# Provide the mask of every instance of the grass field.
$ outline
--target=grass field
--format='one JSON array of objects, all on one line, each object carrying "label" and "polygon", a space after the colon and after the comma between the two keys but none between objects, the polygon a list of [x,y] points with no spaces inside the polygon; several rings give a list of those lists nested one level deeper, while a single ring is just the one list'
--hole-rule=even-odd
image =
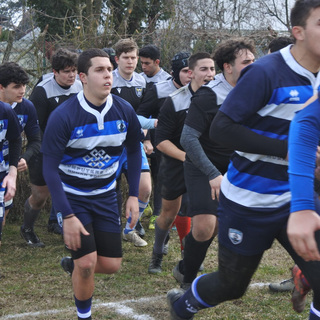
[{"label": "grass field", "polygon": [[[7,224],[4,230],[0,252],[0,314],[0,319],[77,319],[74,303],[70,277],[61,270],[60,263],[61,258],[69,253],[64,248],[61,236],[49,234],[46,229],[46,223],[47,217],[42,216],[35,229],[42,241],[46,244],[46,248],[28,248],[20,237],[19,232],[19,224]],[[169,319],[165,298],[166,293],[169,289],[179,286],[170,273],[180,257],[180,248],[176,231],[172,231],[171,236],[169,254],[164,258],[162,274],[154,276],[147,273],[148,266],[155,232],[147,230],[146,239],[149,246],[142,248],[136,248],[128,243],[123,243],[124,254],[122,266],[119,272],[111,276],[101,275],[96,276],[96,286],[93,299],[93,319],[108,319],[127,320],[131,319],[148,320],[165,320]],[[311,300],[309,293],[306,311],[299,315],[292,310],[289,293],[271,293],[267,286],[255,286],[250,287],[242,299],[225,303],[212,309],[200,312],[194,319],[278,319],[308,319],[308,311]],[[266,253],[260,266],[252,280],[252,284],[260,283],[264,284],[288,278],[293,262],[276,241],[272,248]],[[205,272],[211,272],[217,268],[217,243],[215,240],[209,250],[205,263]],[[143,225],[147,228],[148,218],[144,218]]]}]

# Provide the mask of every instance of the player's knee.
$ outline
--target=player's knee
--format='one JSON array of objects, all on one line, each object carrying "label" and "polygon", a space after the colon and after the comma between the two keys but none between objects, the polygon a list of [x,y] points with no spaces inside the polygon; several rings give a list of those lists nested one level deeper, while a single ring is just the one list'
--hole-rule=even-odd
[{"label": "player's knee", "polygon": [[150,185],[145,184],[140,187],[139,188],[139,197],[138,197],[141,201],[146,202],[148,202],[151,195],[151,185]]},{"label": "player's knee", "polygon": [[196,227],[193,227],[192,232],[192,234],[195,240],[201,242],[206,241],[212,238],[213,236],[214,231],[214,227],[213,227],[209,225],[201,225]]},{"label": "player's knee", "polygon": [[85,279],[89,278],[93,275],[95,266],[95,262],[91,259],[83,259],[79,261],[78,260],[77,266],[79,270],[81,277]]}]

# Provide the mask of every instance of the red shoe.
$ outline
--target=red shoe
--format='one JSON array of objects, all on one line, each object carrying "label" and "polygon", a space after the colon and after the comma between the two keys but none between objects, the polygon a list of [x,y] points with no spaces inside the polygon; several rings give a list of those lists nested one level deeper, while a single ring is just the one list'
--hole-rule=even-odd
[{"label": "red shoe", "polygon": [[292,292],[292,296],[291,301],[293,305],[293,309],[298,313],[300,313],[304,310],[306,302],[306,296],[311,289],[311,288],[308,282],[297,265],[295,265],[292,270],[292,274],[294,281],[295,286]]}]

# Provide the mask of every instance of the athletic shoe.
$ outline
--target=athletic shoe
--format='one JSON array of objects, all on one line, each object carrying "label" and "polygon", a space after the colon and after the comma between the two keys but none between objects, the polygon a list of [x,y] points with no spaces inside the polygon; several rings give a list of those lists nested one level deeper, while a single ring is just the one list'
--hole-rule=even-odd
[{"label": "athletic shoe", "polygon": [[45,247],[44,243],[41,242],[39,238],[34,232],[32,228],[26,228],[20,227],[20,234],[23,240],[24,239],[29,247]]},{"label": "athletic shoe", "polygon": [[63,269],[68,275],[72,276],[72,273],[74,269],[73,259],[70,257],[65,257],[61,259],[60,264]]},{"label": "athletic shoe", "polygon": [[139,237],[136,230],[131,231],[127,234],[124,233],[124,231],[123,229],[122,237],[124,241],[132,242],[136,247],[142,247],[147,246],[147,242]]},{"label": "athletic shoe", "polygon": [[178,300],[184,293],[184,292],[186,292],[181,289],[173,289],[167,292],[167,303],[169,308],[170,314],[170,319],[173,320],[191,320],[195,317],[193,316],[190,318],[182,318],[177,315],[173,307],[174,302]]},{"label": "athletic shoe", "polygon": [[164,255],[167,255],[169,250],[169,242],[170,238],[169,234],[168,234],[165,240],[165,242],[163,252]]},{"label": "athletic shoe", "polygon": [[161,273],[162,271],[162,264],[163,254],[156,254],[153,250],[152,254],[151,261],[148,268],[148,273],[152,274]]},{"label": "athletic shoe", "polygon": [[292,292],[292,296],[291,301],[293,305],[293,309],[298,313],[300,313],[304,310],[306,302],[306,296],[311,289],[310,285],[307,284],[305,279],[301,271],[297,265],[295,265],[292,270],[292,274],[294,281],[295,286]]},{"label": "athletic shoe", "polygon": [[183,282],[184,276],[185,275],[181,273],[180,268],[180,262],[183,260],[179,261],[177,265],[174,267],[172,271],[173,275],[173,276],[179,284],[182,284]]},{"label": "athletic shoe", "polygon": [[278,283],[270,283],[269,285],[269,289],[274,292],[285,292],[290,291],[291,293],[294,288],[294,282],[293,278],[282,281],[283,282]]},{"label": "athletic shoe", "polygon": [[141,220],[139,220],[135,228],[139,236],[142,238],[145,236],[145,230],[142,225],[140,221]]},{"label": "athletic shoe", "polygon": [[143,213],[145,217],[150,217],[153,213],[153,211],[149,203],[145,209],[144,209]]},{"label": "athletic shoe", "polygon": [[58,234],[62,234],[61,229],[58,223],[59,222],[54,221],[56,222],[49,222],[47,227],[48,231],[48,232]]},{"label": "athletic shoe", "polygon": [[149,230],[154,230],[155,228],[155,222],[157,218],[157,216],[153,215],[151,215],[149,222]]}]

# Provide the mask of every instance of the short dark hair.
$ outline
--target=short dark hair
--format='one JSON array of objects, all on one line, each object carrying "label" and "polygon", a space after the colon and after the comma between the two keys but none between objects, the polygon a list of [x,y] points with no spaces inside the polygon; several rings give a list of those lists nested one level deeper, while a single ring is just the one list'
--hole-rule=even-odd
[{"label": "short dark hair", "polygon": [[154,45],[147,45],[145,46],[139,50],[139,55],[140,57],[149,58],[154,61],[155,61],[158,59],[160,59],[160,52],[159,48]]},{"label": "short dark hair", "polygon": [[213,57],[214,60],[220,69],[223,71],[223,67],[224,63],[228,63],[233,65],[237,57],[238,53],[242,50],[247,50],[251,51],[254,55],[256,53],[255,46],[252,40],[251,40],[247,38],[235,38],[237,39],[233,39],[227,40],[219,45],[217,49],[215,51]]},{"label": "short dark hair", "polygon": [[11,83],[26,85],[29,81],[29,77],[25,70],[18,64],[14,62],[6,62],[0,65],[0,84],[4,87],[6,87]]},{"label": "short dark hair", "polygon": [[91,59],[95,57],[106,57],[110,59],[109,55],[104,51],[102,49],[94,48],[93,49],[89,49],[84,51],[80,55],[78,59],[78,66],[77,64],[78,73],[82,73],[87,74],[89,69],[92,65],[92,63]]},{"label": "short dark hair", "polygon": [[311,13],[311,11],[319,7],[320,7],[320,0],[297,0],[294,5],[294,6],[291,11],[290,19],[291,25],[292,27],[296,26],[300,26],[304,28],[305,28],[307,19],[308,19]]},{"label": "short dark hair", "polygon": [[53,54],[51,62],[52,66],[52,69],[58,72],[67,68],[72,67],[76,67],[77,65],[78,54],[69,50],[62,48],[60,48]]},{"label": "short dark hair", "polygon": [[190,56],[188,60],[188,65],[190,70],[194,70],[197,64],[198,60],[207,59],[211,59],[213,60],[212,56],[208,53],[206,52],[199,52]]},{"label": "short dark hair", "polygon": [[290,37],[279,37],[275,38],[270,42],[268,46],[268,51],[269,49],[271,53],[278,51],[287,46],[294,43],[294,39]]},{"label": "short dark hair", "polygon": [[117,42],[114,46],[116,54],[117,57],[119,58],[122,53],[126,53],[136,50],[137,54],[138,54],[139,49],[137,44],[133,39],[129,38],[125,39],[122,39]]}]

